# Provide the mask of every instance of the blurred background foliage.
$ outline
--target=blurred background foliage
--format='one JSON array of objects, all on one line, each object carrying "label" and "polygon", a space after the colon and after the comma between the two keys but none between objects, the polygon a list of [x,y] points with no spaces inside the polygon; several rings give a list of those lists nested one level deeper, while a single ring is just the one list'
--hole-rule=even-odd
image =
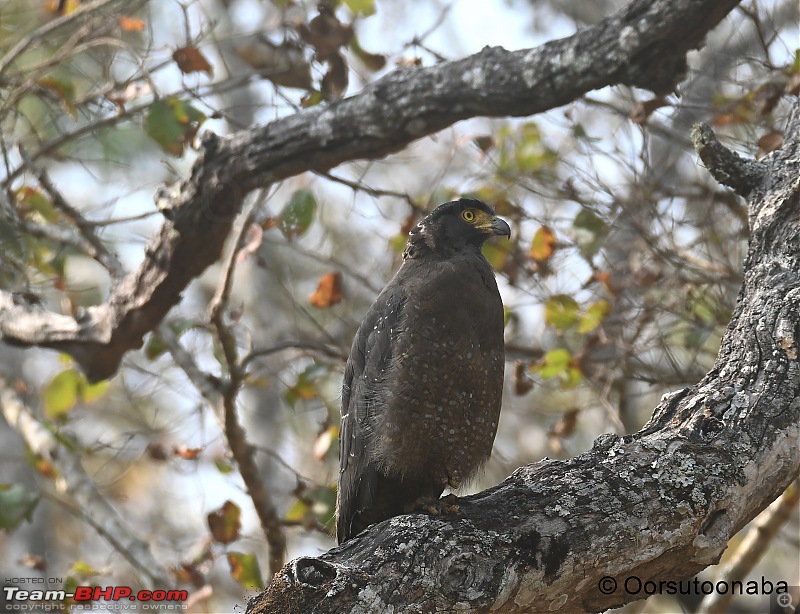
[{"label": "blurred background foliage", "polygon": [[[513,227],[512,241],[486,245],[486,255],[496,269],[506,309],[507,368],[503,410],[493,458],[469,492],[496,484],[521,464],[581,453],[602,432],[630,433],[643,426],[662,394],[695,383],[711,366],[739,288],[748,223],[745,203],[709,179],[690,148],[688,130],[695,121],[710,121],[731,147],[758,158],[782,145],[780,125],[800,85],[797,0],[747,0],[708,36],[706,47],[689,55],[691,69],[675,94],[662,98],[626,86],[602,89],[542,115],[521,120],[468,120],[380,161],[348,163],[328,173],[306,173],[253,195],[241,222],[227,314],[245,376],[236,403],[288,543],[289,558],[329,549],[338,462],[339,390],[343,363],[361,316],[398,265],[407,232],[419,217],[443,201],[470,194],[490,203]],[[345,0],[320,3],[296,0],[0,1],[0,287],[55,311],[79,316],[82,309],[102,302],[116,275],[136,268],[162,219],[153,197],[160,186],[185,178],[196,155],[199,131],[228,134],[352,94],[386,73],[463,57],[487,45],[526,48],[594,23],[623,5],[619,0],[497,0],[493,2]],[[230,611],[268,576],[264,538],[225,438],[220,414],[204,397],[197,381],[217,382],[228,376],[225,349],[208,317],[208,305],[230,270],[219,264],[195,282],[165,322],[109,381],[90,385],[69,360],[53,353],[0,346],[0,373],[45,432],[69,444],[97,492],[120,515],[123,531],[145,540],[173,586],[190,588],[191,611]],[[5,578],[40,575],[77,583],[141,585],[141,570],[131,563],[132,553],[98,531],[88,510],[63,485],[67,463],[37,455],[24,435],[0,421],[0,564]],[[759,564],[762,574],[799,584],[796,517]],[[673,611],[693,604],[651,598],[646,611]],[[188,373],[176,347],[189,352],[202,377]],[[99,257],[93,237],[120,260]],[[740,611],[761,611],[743,599]]]}]

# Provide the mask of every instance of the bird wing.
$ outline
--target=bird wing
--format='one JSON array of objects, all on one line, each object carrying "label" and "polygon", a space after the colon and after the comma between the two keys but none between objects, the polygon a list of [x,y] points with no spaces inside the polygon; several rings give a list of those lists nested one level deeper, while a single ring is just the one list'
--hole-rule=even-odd
[{"label": "bird wing", "polygon": [[345,369],[342,393],[340,440],[340,471],[337,498],[337,538],[339,543],[346,541],[351,535],[353,520],[357,513],[370,507],[374,498],[378,475],[375,465],[369,460],[373,437],[373,427],[383,408],[386,390],[385,377],[390,367],[395,339],[400,332],[400,319],[406,296],[403,285],[397,281],[397,276],[384,290],[369,309],[356,334]]}]

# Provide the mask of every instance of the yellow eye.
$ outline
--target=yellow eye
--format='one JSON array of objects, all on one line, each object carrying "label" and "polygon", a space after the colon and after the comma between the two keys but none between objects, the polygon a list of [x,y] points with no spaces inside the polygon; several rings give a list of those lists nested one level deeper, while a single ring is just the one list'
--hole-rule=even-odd
[{"label": "yellow eye", "polygon": [[473,222],[475,219],[475,214],[473,210],[467,209],[469,210],[465,210],[462,214],[463,219],[467,221],[468,222]]}]

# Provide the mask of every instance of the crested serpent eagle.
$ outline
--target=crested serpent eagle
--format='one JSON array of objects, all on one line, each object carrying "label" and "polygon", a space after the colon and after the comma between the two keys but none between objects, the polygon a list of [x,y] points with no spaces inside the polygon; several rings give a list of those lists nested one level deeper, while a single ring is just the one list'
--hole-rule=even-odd
[{"label": "crested serpent eagle", "polygon": [[481,251],[483,243],[493,235],[510,236],[510,226],[481,201],[464,198],[440,205],[410,231],[401,267],[368,311],[355,336],[345,370],[342,392],[342,422],[340,434],[340,471],[337,500],[337,540],[341,544],[374,523],[421,508],[433,510],[445,488],[456,489],[475,474],[491,455],[501,404],[504,364],[503,309],[493,270]]}]

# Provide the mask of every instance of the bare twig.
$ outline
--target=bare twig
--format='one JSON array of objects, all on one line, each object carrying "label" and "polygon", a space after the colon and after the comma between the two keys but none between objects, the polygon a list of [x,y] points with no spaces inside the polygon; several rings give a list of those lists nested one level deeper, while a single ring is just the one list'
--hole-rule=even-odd
[{"label": "bare twig", "polygon": [[359,181],[350,180],[333,174],[329,172],[317,172],[316,174],[329,180],[348,187],[357,192],[363,192],[372,196],[379,197],[393,197],[404,201],[415,210],[419,212],[425,212],[407,192],[399,192],[388,190],[373,188]]},{"label": "bare twig", "polygon": [[76,21],[94,13],[100,9],[116,3],[120,3],[120,0],[96,0],[98,1],[82,5],[76,10],[56,18],[43,25],[30,34],[23,38],[0,59],[0,75],[2,75],[9,66],[34,43],[46,37],[51,35],[57,30]]},{"label": "bare twig", "polygon": [[225,321],[225,312],[228,304],[239,252],[246,241],[246,233],[255,221],[257,208],[255,205],[246,217],[229,257],[228,262],[210,306],[210,320],[216,330],[228,371],[228,381],[222,399],[225,435],[259,519],[267,541],[269,552],[269,569],[270,577],[279,571],[285,562],[286,552],[286,539],[282,523],[271,496],[265,487],[254,457],[253,450],[239,421],[237,409],[237,398],[246,373],[238,357],[235,336],[231,328]]},{"label": "bare twig", "polygon": [[19,146],[19,152],[26,165],[35,175],[39,183],[51,196],[54,206],[63,212],[77,228],[80,234],[85,241],[84,251],[108,270],[114,280],[124,276],[126,272],[123,265],[115,254],[106,248],[93,229],[93,225],[85,219],[78,209],[69,204],[61,192],[57,189],[44,168],[35,166],[24,147]]},{"label": "bare twig", "polygon": [[[376,295],[383,289],[367,276],[357,272],[350,266],[344,262],[332,256],[324,256],[314,251],[302,248],[298,243],[293,243],[288,246],[291,250],[318,262],[336,267],[347,275],[359,281],[368,289]],[[266,238],[265,243],[285,245],[285,242],[280,242]]]},{"label": "bare twig", "polygon": [[269,347],[251,351],[247,355],[242,358],[240,366],[244,369],[254,360],[288,350],[309,350],[336,359],[343,361],[347,359],[347,354],[340,348],[316,341],[306,341],[298,340],[296,341],[286,341],[277,343]]},{"label": "bare twig", "polygon": [[176,364],[182,369],[189,380],[212,407],[217,407],[221,405],[223,392],[219,380],[199,368],[192,354],[183,347],[167,323],[162,323],[156,331],[159,337],[166,347]]}]

